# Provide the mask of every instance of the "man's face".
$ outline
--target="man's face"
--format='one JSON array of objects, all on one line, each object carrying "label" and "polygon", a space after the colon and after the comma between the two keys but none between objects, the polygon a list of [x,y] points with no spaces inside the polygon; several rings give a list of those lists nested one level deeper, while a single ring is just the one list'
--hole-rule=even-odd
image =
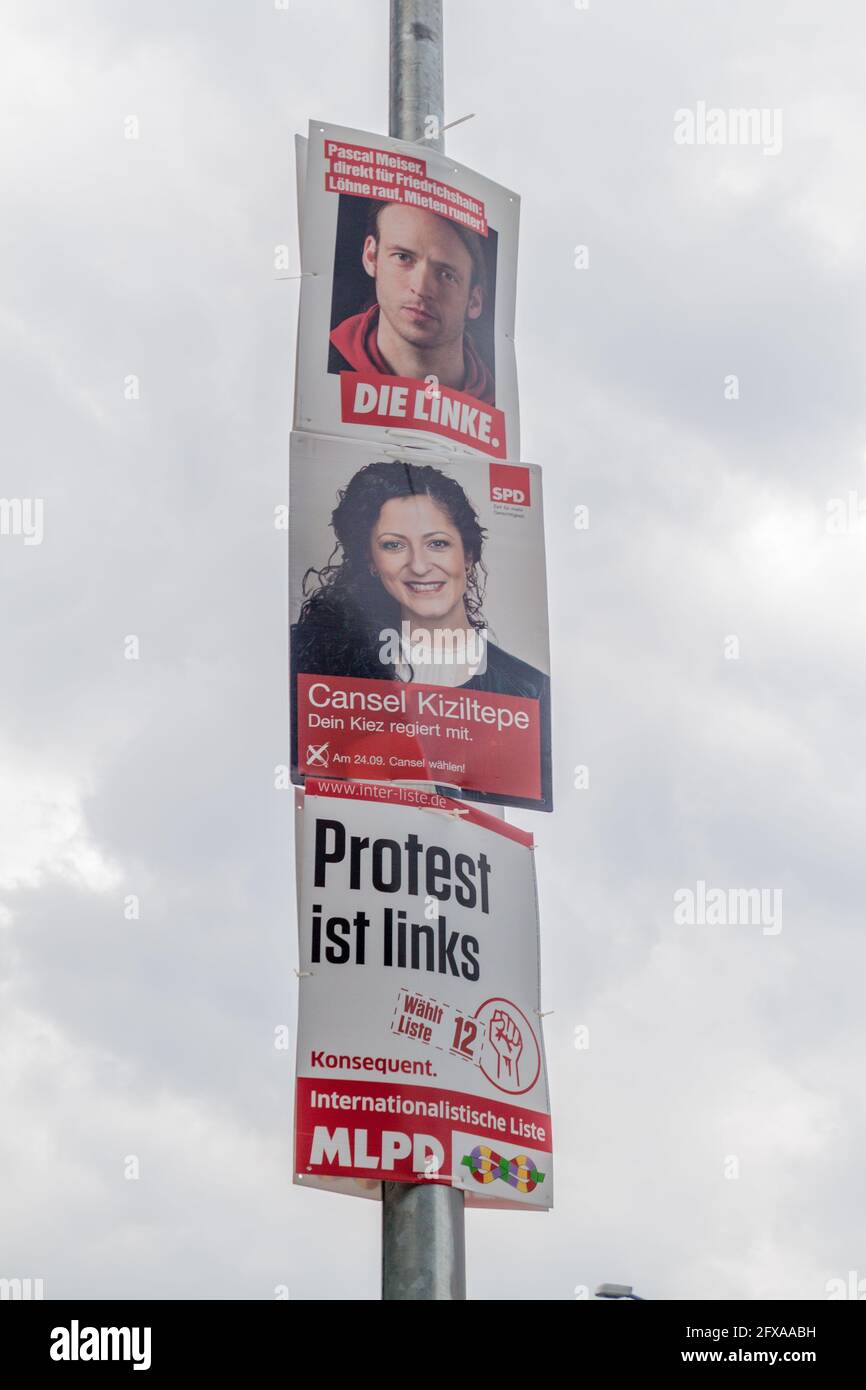
[{"label": "man's face", "polygon": [[367,273],[374,278],[380,311],[396,334],[414,346],[436,348],[462,338],[466,321],[480,316],[483,305],[481,286],[471,284],[472,260],[469,252],[452,226],[434,213],[390,203],[379,212],[379,239],[366,237],[362,258]]}]

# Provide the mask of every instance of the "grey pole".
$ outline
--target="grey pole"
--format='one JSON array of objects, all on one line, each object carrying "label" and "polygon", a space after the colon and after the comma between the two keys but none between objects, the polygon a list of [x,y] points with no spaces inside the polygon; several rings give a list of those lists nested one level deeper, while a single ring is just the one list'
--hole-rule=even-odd
[{"label": "grey pole", "polygon": [[463,1192],[459,1189],[427,1182],[417,1184],[385,1182],[383,1186],[383,1264],[382,1297],[387,1301],[465,1300],[466,1287]]},{"label": "grey pole", "polygon": [[[418,1184],[383,1182],[382,1297],[387,1301],[464,1300],[466,1296],[464,1206],[462,1190],[424,1180]],[[390,0],[390,80],[389,135],[443,151],[444,98],[443,89],[442,0]]]},{"label": "grey pole", "polygon": [[444,149],[443,25],[442,16],[442,0],[390,0],[390,65],[389,134],[403,140],[425,144],[440,151]]}]

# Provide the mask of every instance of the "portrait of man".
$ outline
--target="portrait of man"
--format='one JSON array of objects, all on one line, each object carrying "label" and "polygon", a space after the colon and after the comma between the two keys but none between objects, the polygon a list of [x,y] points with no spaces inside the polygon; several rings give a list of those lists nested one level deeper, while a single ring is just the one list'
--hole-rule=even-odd
[{"label": "portrait of man", "polygon": [[[428,211],[399,203],[376,201],[368,204],[361,253],[347,257],[338,234],[337,265],[349,258],[354,276],[360,260],[361,275],[354,283],[354,299],[358,302],[358,283],[374,301],[367,308],[338,319],[330,334],[328,372],[362,372],[424,380],[434,376],[438,385],[469,394],[485,404],[495,405],[495,375],[473,333],[473,325],[490,330],[492,319],[490,277],[484,239],[460,223]],[[339,301],[335,276],[335,304]]]}]

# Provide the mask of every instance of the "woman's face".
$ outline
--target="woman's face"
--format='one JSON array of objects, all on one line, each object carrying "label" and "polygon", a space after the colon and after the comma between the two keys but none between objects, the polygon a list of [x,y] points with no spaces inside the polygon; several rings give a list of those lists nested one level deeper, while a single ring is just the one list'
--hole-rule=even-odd
[{"label": "woman's face", "polygon": [[382,508],[370,536],[371,563],[389,594],[400,604],[403,615],[424,623],[449,621],[452,626],[465,626],[464,594],[466,587],[467,558],[461,537],[448,516],[428,494],[390,499]]}]

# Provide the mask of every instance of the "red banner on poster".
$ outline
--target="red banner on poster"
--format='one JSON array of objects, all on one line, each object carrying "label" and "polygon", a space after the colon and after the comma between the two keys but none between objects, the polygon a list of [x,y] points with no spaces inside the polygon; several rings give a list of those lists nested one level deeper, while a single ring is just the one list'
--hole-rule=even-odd
[{"label": "red banner on poster", "polygon": [[398,430],[412,429],[442,435],[498,458],[505,458],[507,453],[506,422],[503,412],[492,406],[482,406],[473,396],[439,385],[420,385],[415,379],[342,372],[340,376],[342,422]]},{"label": "red banner on poster", "polygon": [[330,774],[353,778],[427,780],[522,799],[541,798],[541,718],[539,701],[487,691],[463,690],[408,683],[299,673],[297,677],[298,761],[300,772],[321,776]]}]

